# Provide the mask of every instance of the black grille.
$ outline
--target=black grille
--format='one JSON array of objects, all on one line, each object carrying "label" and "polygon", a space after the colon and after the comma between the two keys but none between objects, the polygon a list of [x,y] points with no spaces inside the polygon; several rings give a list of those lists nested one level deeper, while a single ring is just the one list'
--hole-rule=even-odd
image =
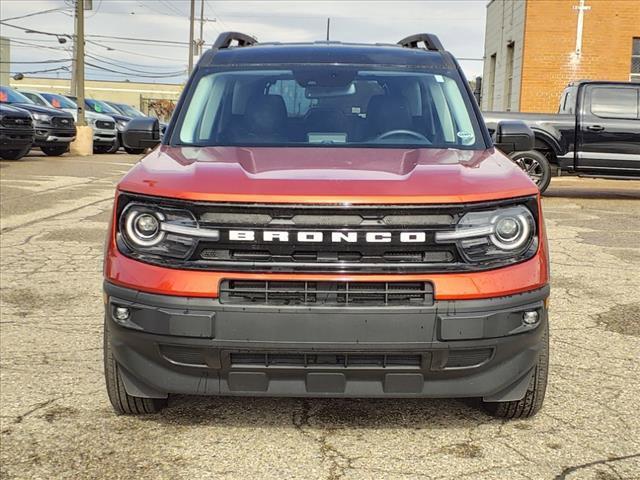
[{"label": "black grille", "polygon": [[65,128],[65,127],[69,128],[74,126],[74,122],[73,118],[69,117],[53,117],[51,121],[53,126]]},{"label": "black grille", "polygon": [[199,366],[206,366],[206,361],[201,350],[176,346],[164,345],[160,348],[163,356],[173,362],[181,364]]},{"label": "black grille", "polygon": [[115,122],[108,121],[98,120],[95,124],[97,128],[102,129],[109,129],[111,130],[115,128]]},{"label": "black grille", "polygon": [[32,124],[32,119],[29,117],[16,117],[6,116],[2,118],[2,125],[7,127],[20,128],[31,128]]},{"label": "black grille", "polygon": [[371,306],[424,305],[433,305],[433,288],[430,283],[422,282],[325,282],[303,281],[254,281],[226,280],[220,284],[220,302],[227,304],[301,305]]},{"label": "black grille", "polygon": [[413,354],[337,353],[230,353],[231,367],[267,367],[271,368],[286,367],[320,368],[333,367],[346,367],[401,368],[420,368],[422,364],[422,356],[418,354]]},{"label": "black grille", "polygon": [[491,356],[493,350],[489,348],[483,349],[466,349],[452,350],[449,352],[447,361],[444,368],[462,368],[474,366],[477,366],[487,361]]},{"label": "black grille", "polygon": [[[466,212],[522,203],[522,198],[469,204],[429,205],[383,205],[253,204],[196,202],[140,197],[124,194],[119,197],[118,210],[119,215],[129,202],[150,202],[164,208],[186,209],[192,213],[201,227],[219,231],[219,240],[200,239],[187,258],[181,259],[144,255],[131,251],[122,240],[117,241],[120,251],[143,261],[173,268],[218,271],[282,272],[397,273],[416,273],[462,271],[475,271],[494,267],[466,261],[455,244],[436,243],[435,236],[438,231],[450,231]],[[532,197],[527,201],[535,212],[536,200]],[[237,231],[243,232],[244,237],[238,238]]]},{"label": "black grille", "polygon": [[[452,228],[462,208],[403,206],[386,206],[348,207],[309,205],[256,205],[234,206],[230,205],[203,209],[196,215],[201,226],[220,230],[220,240],[215,242],[201,242],[191,258],[194,268],[218,268],[226,270],[299,271],[385,271],[446,269],[461,260],[454,245],[435,244],[435,231]],[[251,233],[253,240],[242,241],[232,237],[232,233],[238,230]],[[411,243],[402,237],[413,233],[425,236]],[[389,236],[378,242],[368,240],[369,235]],[[286,241],[282,241],[278,235],[286,235]],[[300,238],[315,238],[306,242]]]}]

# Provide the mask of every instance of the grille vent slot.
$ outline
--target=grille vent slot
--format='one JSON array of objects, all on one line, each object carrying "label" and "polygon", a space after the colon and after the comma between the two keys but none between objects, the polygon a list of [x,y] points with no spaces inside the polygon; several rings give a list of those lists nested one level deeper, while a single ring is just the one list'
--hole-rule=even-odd
[{"label": "grille vent slot", "polygon": [[381,306],[413,305],[417,306],[433,304],[433,285],[426,282],[330,282],[294,281],[256,281],[224,280],[220,286],[220,302],[226,304],[290,305]]},{"label": "grille vent slot", "polygon": [[232,367],[246,366],[251,367],[302,367],[306,368],[341,367],[408,368],[419,368],[422,364],[422,356],[418,354],[409,354],[341,353],[238,353],[230,353],[230,361]]},{"label": "grille vent slot", "polygon": [[492,348],[486,348],[484,349],[464,349],[452,350],[449,352],[447,361],[444,368],[463,368],[477,366],[489,360],[492,354]]}]

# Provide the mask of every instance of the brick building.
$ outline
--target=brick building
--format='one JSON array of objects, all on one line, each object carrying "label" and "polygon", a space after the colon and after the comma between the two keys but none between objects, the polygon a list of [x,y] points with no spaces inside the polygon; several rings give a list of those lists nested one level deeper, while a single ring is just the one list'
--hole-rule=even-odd
[{"label": "brick building", "polygon": [[484,65],[481,106],[483,110],[506,110],[532,112],[552,112],[557,110],[559,97],[564,87],[571,81],[583,79],[626,81],[640,81],[640,0],[491,0],[487,6]]}]

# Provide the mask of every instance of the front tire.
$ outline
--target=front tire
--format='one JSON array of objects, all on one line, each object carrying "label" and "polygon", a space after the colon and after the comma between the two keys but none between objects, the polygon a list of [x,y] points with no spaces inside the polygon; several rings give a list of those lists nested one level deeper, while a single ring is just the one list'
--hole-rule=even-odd
[{"label": "front tire", "polygon": [[43,153],[44,153],[48,156],[60,156],[67,152],[69,147],[67,143],[63,145],[48,146],[44,146],[40,147]]},{"label": "front tire", "polygon": [[111,150],[112,146],[106,145],[97,145],[99,146],[94,146],[93,151],[94,149],[94,153],[99,154],[107,154]]},{"label": "front tire", "polygon": [[125,151],[129,154],[135,154],[137,155],[142,154],[144,153],[146,149],[142,148],[134,148],[124,147]]},{"label": "front tire", "polygon": [[535,150],[529,150],[531,151],[517,152],[510,155],[511,160],[515,162],[529,177],[538,187],[541,192],[543,192],[548,188],[552,175],[550,164],[548,160],[544,154]]},{"label": "front tire", "polygon": [[497,402],[483,402],[483,406],[488,413],[497,418],[510,419],[515,419],[532,417],[541,409],[545,396],[548,376],[549,358],[549,337],[548,324],[546,324],[541,348],[536,366],[526,393],[522,399],[517,401]]},{"label": "front tire", "polygon": [[118,139],[116,139],[116,140],[111,147],[110,146],[106,153],[113,154],[117,153],[120,147],[120,143]]},{"label": "front tire", "polygon": [[105,318],[104,333],[104,370],[106,383],[106,387],[109,399],[116,413],[120,415],[124,414],[131,415],[149,414],[156,413],[163,409],[167,404],[167,399],[158,399],[137,397],[127,394],[120,372],[120,368],[112,354],[111,344],[108,333],[108,320]]},{"label": "front tire", "polygon": [[30,150],[31,146],[20,149],[4,150],[0,151],[0,158],[7,160],[18,160],[25,156]]}]

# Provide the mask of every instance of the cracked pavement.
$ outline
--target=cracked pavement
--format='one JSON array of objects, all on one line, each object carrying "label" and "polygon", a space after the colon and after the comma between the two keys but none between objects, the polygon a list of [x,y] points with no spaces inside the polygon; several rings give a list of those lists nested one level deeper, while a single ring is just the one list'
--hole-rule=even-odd
[{"label": "cracked pavement", "polygon": [[640,183],[563,177],[554,179],[544,202],[552,258],[551,357],[549,386],[543,411],[534,419],[503,422],[485,415],[471,400],[359,400],[174,397],[164,413],[143,417],[117,417],[106,398],[102,368],[102,248],[115,183],[139,157],[121,154],[84,157],[46,157],[36,154],[18,162],[0,161],[1,256],[0,260],[0,479],[107,478],[235,479],[239,478],[336,479],[640,479]]}]

